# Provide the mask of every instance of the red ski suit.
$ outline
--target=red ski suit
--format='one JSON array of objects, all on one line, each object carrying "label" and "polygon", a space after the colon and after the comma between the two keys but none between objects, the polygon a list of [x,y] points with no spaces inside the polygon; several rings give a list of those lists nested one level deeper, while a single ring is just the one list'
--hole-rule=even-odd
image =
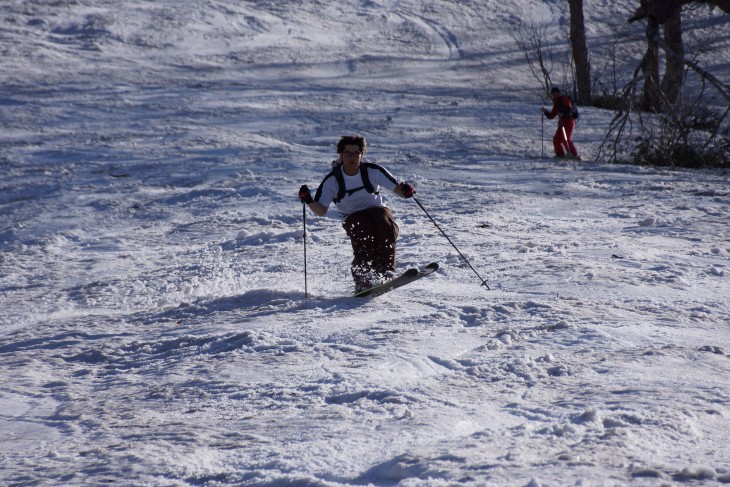
[{"label": "red ski suit", "polygon": [[578,158],[577,150],[572,141],[572,135],[575,125],[575,120],[573,116],[573,101],[567,96],[562,94],[554,99],[552,110],[549,112],[545,111],[545,115],[550,119],[558,118],[558,126],[553,139],[553,144],[556,156],[560,157],[564,157],[566,148],[569,153]]}]

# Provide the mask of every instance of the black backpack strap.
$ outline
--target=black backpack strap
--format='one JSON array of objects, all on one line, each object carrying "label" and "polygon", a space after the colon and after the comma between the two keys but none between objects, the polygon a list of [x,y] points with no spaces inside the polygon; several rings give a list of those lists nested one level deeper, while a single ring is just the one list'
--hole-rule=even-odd
[{"label": "black backpack strap", "polygon": [[381,167],[372,163],[361,163],[361,168],[360,172],[364,186],[368,193],[376,193],[375,189],[369,178],[368,169],[378,169]]},{"label": "black backpack strap", "polygon": [[325,183],[328,179],[334,177],[337,181],[339,190],[337,197],[334,201],[335,203],[341,199],[344,195],[344,178],[342,175],[341,168],[338,172],[338,166],[335,166],[331,172],[327,174],[323,180],[320,184],[315,194],[314,199],[315,201],[319,202],[323,191],[323,187]]},{"label": "black backpack strap", "polygon": [[578,119],[580,116],[579,110],[577,104],[574,102],[572,102],[572,115],[575,120],[579,120]]},{"label": "black backpack strap", "polygon": [[368,192],[372,193],[376,193],[375,189],[369,179],[369,175],[367,173],[367,169],[379,171],[389,180],[394,184],[398,184],[398,181],[383,167],[377,164],[373,163],[362,163],[361,167],[367,168],[363,171],[360,172],[363,174],[363,182],[366,186],[368,188]]},{"label": "black backpack strap", "polygon": [[342,164],[337,164],[334,168],[332,172],[337,181],[338,185],[338,193],[335,199],[333,200],[335,204],[342,200],[346,194],[346,189],[342,167]]},{"label": "black backpack strap", "polygon": [[[364,189],[369,193],[378,193],[369,178],[368,169],[373,169],[385,172],[382,166],[372,163],[361,163],[360,169],[360,173],[364,186],[349,190],[346,189],[343,172],[342,164],[336,165],[330,173],[325,178],[325,180],[330,177],[335,177],[338,184],[338,192],[337,196],[333,201],[335,204],[342,200],[346,195],[350,195],[360,190]],[[320,195],[319,189],[317,195]],[[314,200],[318,200],[316,196]]]}]

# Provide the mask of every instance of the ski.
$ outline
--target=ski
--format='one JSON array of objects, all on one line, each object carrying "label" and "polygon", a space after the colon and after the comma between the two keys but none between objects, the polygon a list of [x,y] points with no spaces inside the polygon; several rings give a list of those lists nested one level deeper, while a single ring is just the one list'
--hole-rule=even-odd
[{"label": "ski", "polygon": [[380,284],[375,285],[367,289],[352,294],[355,297],[375,297],[381,295],[415,281],[423,277],[430,275],[438,269],[439,264],[434,262],[420,268],[411,268],[407,270],[400,275],[390,280]]},{"label": "ski", "polygon": [[533,160],[549,162],[559,163],[576,162],[574,163],[586,162],[593,163],[596,161],[582,159],[571,155],[567,155],[562,157],[558,157],[551,155],[538,156],[538,155],[529,155],[523,156],[529,160]]}]

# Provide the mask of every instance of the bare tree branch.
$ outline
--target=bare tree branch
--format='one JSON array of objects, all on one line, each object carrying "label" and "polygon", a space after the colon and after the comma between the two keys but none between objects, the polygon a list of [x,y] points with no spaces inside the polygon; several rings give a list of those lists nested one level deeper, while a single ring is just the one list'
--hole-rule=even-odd
[{"label": "bare tree branch", "polygon": [[514,38],[517,45],[522,51],[532,74],[542,85],[545,93],[549,93],[550,88],[552,84],[551,77],[553,66],[553,53],[546,40],[546,35],[547,27],[544,25],[537,25],[533,24],[528,27],[524,25],[520,28],[518,35]]}]

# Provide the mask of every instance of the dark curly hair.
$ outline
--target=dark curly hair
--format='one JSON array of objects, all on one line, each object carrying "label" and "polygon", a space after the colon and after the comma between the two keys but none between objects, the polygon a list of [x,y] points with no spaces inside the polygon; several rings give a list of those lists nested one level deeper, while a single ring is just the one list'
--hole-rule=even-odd
[{"label": "dark curly hair", "polygon": [[342,136],[337,144],[337,153],[340,154],[344,152],[345,146],[350,145],[357,145],[360,151],[364,156],[367,152],[367,145],[366,141],[364,137],[359,135],[346,135]]}]

